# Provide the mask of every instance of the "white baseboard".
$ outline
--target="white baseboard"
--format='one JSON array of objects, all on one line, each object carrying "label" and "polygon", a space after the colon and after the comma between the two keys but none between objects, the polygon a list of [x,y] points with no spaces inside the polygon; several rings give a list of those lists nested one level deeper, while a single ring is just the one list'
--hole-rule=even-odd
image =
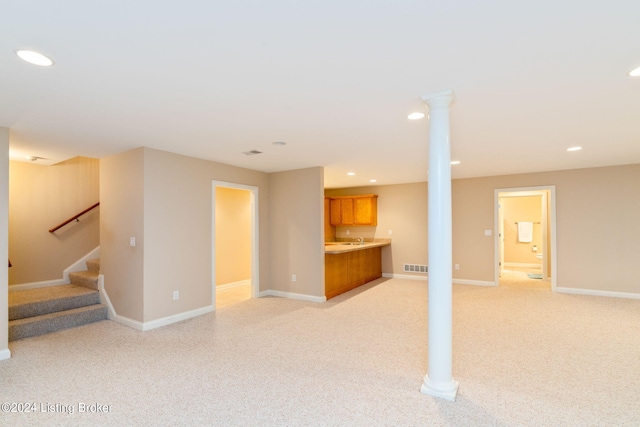
[{"label": "white baseboard", "polygon": [[115,316],[109,315],[109,319],[121,324],[140,331],[144,331],[144,324],[141,322],[122,316],[118,315],[113,315]]},{"label": "white baseboard", "polygon": [[147,331],[165,326],[185,320],[193,318],[215,311],[215,308],[211,305],[201,308],[173,315],[147,322],[140,322],[121,315],[111,315],[110,313],[109,319],[124,325],[140,331]]},{"label": "white baseboard", "polygon": [[[458,284],[468,285],[489,286],[496,286],[495,282],[474,280],[463,279],[459,279],[453,278],[451,283]],[[428,281],[428,276],[424,275],[418,276],[412,275],[383,273],[383,277],[409,280]]]},{"label": "white baseboard", "polygon": [[18,291],[46,287],[64,285],[69,284],[69,280],[59,279],[54,280],[50,280],[37,282],[9,285],[8,288],[9,291]]},{"label": "white baseboard", "polygon": [[209,305],[204,307],[173,315],[158,319],[148,322],[144,322],[142,325],[143,331],[146,331],[175,323],[196,317],[215,311],[215,307],[213,305]]},{"label": "white baseboard", "polygon": [[403,279],[410,280],[427,281],[428,277],[427,275],[423,274],[419,276],[415,275],[398,274],[388,273],[384,273],[383,272],[382,277],[386,278],[390,278]]},{"label": "white baseboard", "polygon": [[211,305],[158,319],[148,322],[140,322],[117,314],[113,305],[104,286],[104,275],[100,274],[98,277],[98,283],[101,303],[107,305],[108,309],[108,318],[116,322],[140,331],[147,331],[202,315],[215,311],[215,307]]},{"label": "white baseboard", "polygon": [[238,281],[216,286],[216,291],[228,290],[229,289],[233,288],[247,285],[251,285],[251,279],[245,279],[247,280]]},{"label": "white baseboard", "polygon": [[293,299],[301,300],[320,303],[326,302],[326,296],[321,297],[303,294],[282,291],[274,290],[268,290],[259,293],[257,297],[261,297],[272,296]]},{"label": "white baseboard", "polygon": [[63,277],[60,279],[56,279],[44,281],[34,282],[19,284],[9,285],[9,291],[33,289],[54,286],[65,285],[70,283],[69,276],[70,272],[82,271],[86,270],[86,260],[100,257],[100,245],[75,262],[64,270],[63,271]]},{"label": "white baseboard", "polygon": [[532,268],[542,268],[542,262],[538,263],[521,263],[509,262],[505,262],[504,265],[505,268],[510,267]]},{"label": "white baseboard", "polygon": [[5,350],[0,350],[0,360],[5,360],[10,359],[11,355],[11,353],[9,349],[3,349]]},{"label": "white baseboard", "polygon": [[561,287],[556,287],[554,292],[562,293],[595,296],[599,296],[620,298],[635,299],[640,299],[640,294],[636,293],[615,292],[611,291],[592,290],[588,289],[573,288]]},{"label": "white baseboard", "polygon": [[469,285],[486,286],[490,286],[494,287],[498,285],[495,282],[474,280],[460,279],[453,278],[453,283],[456,284]]}]

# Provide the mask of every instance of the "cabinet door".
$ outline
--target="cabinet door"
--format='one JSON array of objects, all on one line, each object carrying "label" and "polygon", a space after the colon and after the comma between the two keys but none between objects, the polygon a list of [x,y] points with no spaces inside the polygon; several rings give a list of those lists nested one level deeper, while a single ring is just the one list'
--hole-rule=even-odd
[{"label": "cabinet door", "polygon": [[341,199],[341,225],[354,225],[354,199],[348,198],[344,198],[346,199]]},{"label": "cabinet door", "polygon": [[355,204],[354,209],[355,213],[354,217],[354,224],[359,225],[372,225],[372,198],[358,198],[354,200]]},{"label": "cabinet door", "polygon": [[330,224],[334,226],[341,225],[341,219],[342,218],[341,211],[341,199],[330,199]]},{"label": "cabinet door", "polygon": [[354,199],[354,225],[377,225],[377,197],[362,197]]},{"label": "cabinet door", "polygon": [[331,223],[331,218],[330,199],[325,197],[324,202],[324,237],[325,241],[335,241],[335,227]]}]

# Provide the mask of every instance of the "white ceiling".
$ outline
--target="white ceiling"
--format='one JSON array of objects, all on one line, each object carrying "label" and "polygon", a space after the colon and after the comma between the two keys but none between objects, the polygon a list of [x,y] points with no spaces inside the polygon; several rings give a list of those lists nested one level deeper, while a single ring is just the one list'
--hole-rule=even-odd
[{"label": "white ceiling", "polygon": [[[606,1],[563,0],[528,2],[500,1],[373,0],[163,1],[20,0],[0,3],[0,126],[11,128],[11,149],[14,156],[34,155],[58,161],[77,155],[100,158],[144,146],[268,172],[324,166],[326,188],[367,185],[371,177],[384,184],[426,181],[428,158],[428,120],[408,121],[407,113],[426,110],[420,96],[451,87],[457,96],[451,111],[451,157],[462,162],[453,168],[453,178],[458,178],[635,163],[640,163],[640,77],[632,78],[626,74],[640,64],[640,0]],[[16,48],[33,48],[53,58],[56,64],[48,69],[24,63],[13,53]],[[583,151],[568,154],[566,147],[582,145]],[[264,153],[247,157],[242,152],[255,149]],[[285,147],[271,144],[283,140]]]}]

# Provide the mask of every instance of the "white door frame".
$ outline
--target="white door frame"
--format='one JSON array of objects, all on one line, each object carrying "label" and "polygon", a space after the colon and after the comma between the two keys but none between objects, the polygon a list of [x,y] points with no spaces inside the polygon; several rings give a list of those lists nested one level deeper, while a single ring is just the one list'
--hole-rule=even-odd
[{"label": "white door frame", "polygon": [[250,191],[251,227],[251,298],[257,298],[259,290],[259,208],[258,187],[242,184],[213,180],[212,183],[212,276],[212,305],[215,309],[216,303],[216,257],[215,232],[216,218],[215,214],[216,210],[216,188],[220,187]]},{"label": "white door frame", "polygon": [[[500,237],[499,210],[499,199],[501,193],[519,193],[520,196],[535,195],[539,195],[544,191],[549,191],[549,211],[550,223],[546,224],[546,215],[542,215],[543,229],[549,226],[550,232],[550,242],[547,241],[547,233],[543,231],[543,253],[548,254],[550,249],[551,255],[549,259],[551,271],[551,290],[555,292],[557,284],[557,264],[556,227],[556,202],[555,185],[547,186],[523,187],[494,189],[494,227],[495,231],[494,264],[494,275],[495,285],[499,286],[499,274],[500,252],[499,241]],[[546,200],[543,196],[543,209],[545,209]],[[547,263],[543,261],[543,266]],[[543,271],[544,275],[548,271]]]}]

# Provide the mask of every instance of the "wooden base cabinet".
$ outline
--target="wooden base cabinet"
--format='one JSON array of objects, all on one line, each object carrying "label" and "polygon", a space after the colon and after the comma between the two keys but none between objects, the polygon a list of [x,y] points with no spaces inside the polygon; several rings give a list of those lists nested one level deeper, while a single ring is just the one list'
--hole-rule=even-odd
[{"label": "wooden base cabinet", "polygon": [[382,277],[381,256],[381,247],[370,248],[337,254],[325,254],[325,297],[329,299],[376,279]]}]

